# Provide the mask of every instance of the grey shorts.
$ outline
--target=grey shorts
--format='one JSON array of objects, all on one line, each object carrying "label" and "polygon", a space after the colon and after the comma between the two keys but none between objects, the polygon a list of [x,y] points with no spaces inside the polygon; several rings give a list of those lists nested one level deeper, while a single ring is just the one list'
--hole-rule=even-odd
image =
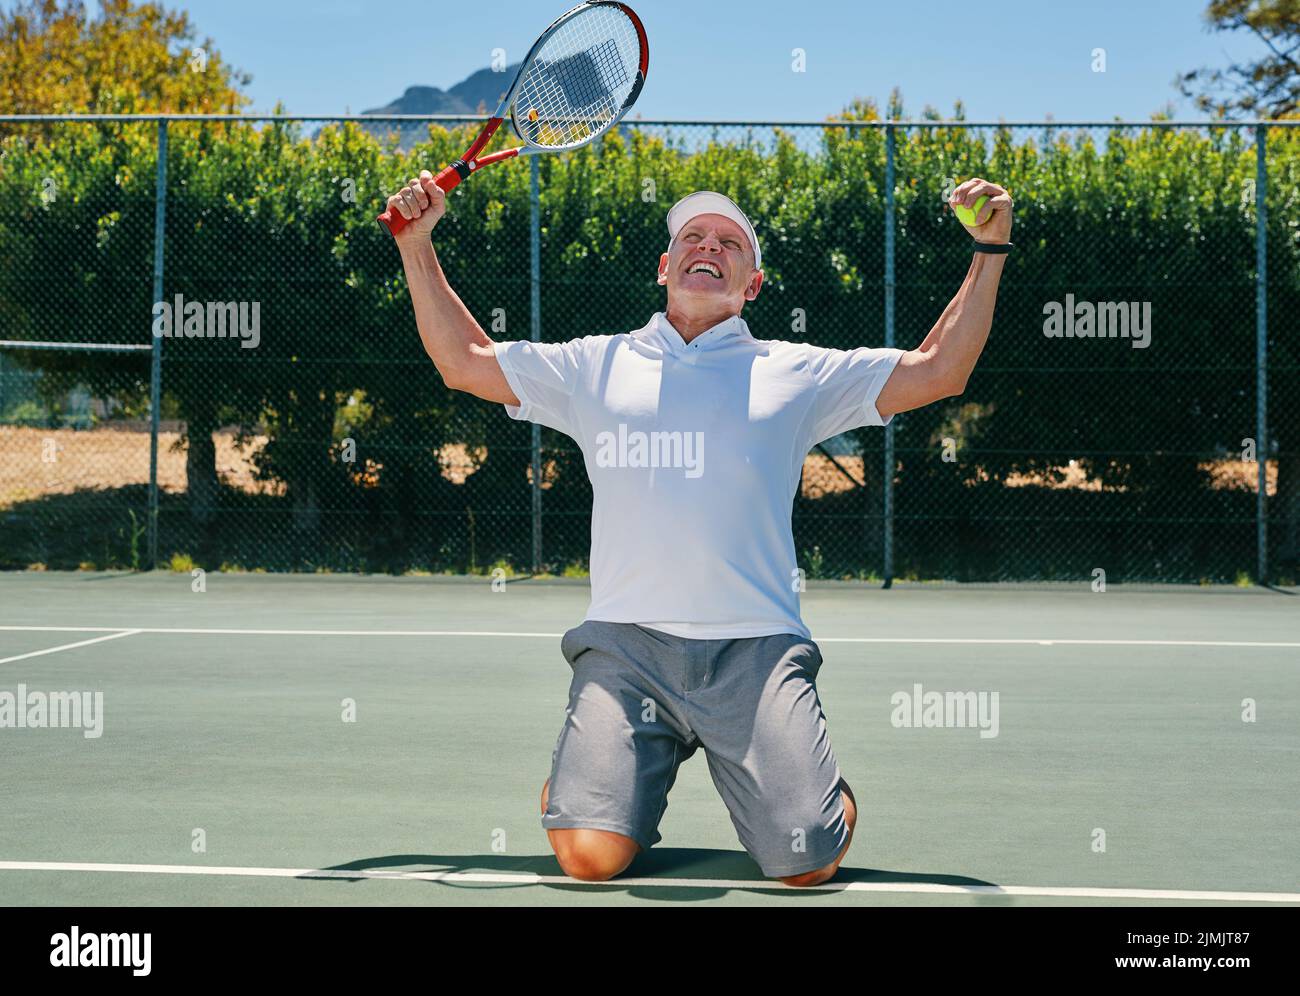
[{"label": "grey shorts", "polygon": [[726,640],[688,640],[633,624],[586,621],[563,636],[562,651],[573,671],[565,722],[554,751],[547,808],[542,820],[545,829],[590,828],[617,831],[647,849],[661,839],[658,830],[679,765],[702,746],[714,784],[727,807],[741,843],[769,878],[797,875],[829,865],[844,846],[848,833],[839,774],[814,681],[823,660],[815,642],[790,634]]}]

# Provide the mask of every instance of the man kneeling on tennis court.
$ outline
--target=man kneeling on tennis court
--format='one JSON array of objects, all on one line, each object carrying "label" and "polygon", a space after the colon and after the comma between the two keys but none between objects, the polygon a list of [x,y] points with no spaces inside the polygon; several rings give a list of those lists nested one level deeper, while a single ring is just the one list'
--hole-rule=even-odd
[{"label": "man kneeling on tennis court", "polygon": [[961,393],[988,336],[1012,223],[1012,201],[1003,187],[975,178],[957,188],[950,202],[968,207],[983,195],[990,199],[972,227],[975,255],[960,289],[920,347],[835,349],[755,338],[739,314],[764,283],[760,243],[745,212],[723,195],[703,190],[680,200],[667,214],[670,243],[658,262],[658,283],[667,288],[667,306],[639,330],[554,343],[492,342],[448,284],[429,237],[445,210],[445,197],[426,170],[387,202],[412,223],[397,236],[423,344],[449,387],[504,404],[509,417],[547,425],[576,439],[594,491],[591,552],[591,605],[584,622],[564,635],[561,649],[573,672],[565,720],[542,793],[543,825],[565,874],[586,881],[612,878],[655,842],[679,765],[701,748],[742,844],[766,875],[796,886],[817,885],[833,876],[850,843],[858,811],[837,764],[815,682],[823,657],[801,619],[791,513],[804,459],[813,445],[856,427],[886,425],[893,415]]}]

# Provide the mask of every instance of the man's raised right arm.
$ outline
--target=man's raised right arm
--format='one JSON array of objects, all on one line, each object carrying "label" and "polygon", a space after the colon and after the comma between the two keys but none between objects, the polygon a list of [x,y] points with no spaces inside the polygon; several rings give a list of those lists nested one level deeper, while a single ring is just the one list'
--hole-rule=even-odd
[{"label": "man's raised right arm", "polygon": [[388,204],[410,222],[395,238],[403,263],[420,335],[425,349],[449,388],[469,393],[488,401],[519,407],[520,402],[510,387],[495,354],[492,342],[451,287],[439,263],[431,241],[431,232],[446,211],[445,194],[433,181],[433,175],[427,170],[388,199]]}]

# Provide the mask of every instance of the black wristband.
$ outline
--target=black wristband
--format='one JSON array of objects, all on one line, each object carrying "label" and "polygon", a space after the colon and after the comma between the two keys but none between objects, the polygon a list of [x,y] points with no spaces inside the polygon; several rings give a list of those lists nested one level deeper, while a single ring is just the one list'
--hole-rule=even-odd
[{"label": "black wristband", "polygon": [[1008,254],[1015,244],[1009,242],[1004,244],[994,244],[984,243],[975,241],[973,251],[977,253],[998,254]]}]

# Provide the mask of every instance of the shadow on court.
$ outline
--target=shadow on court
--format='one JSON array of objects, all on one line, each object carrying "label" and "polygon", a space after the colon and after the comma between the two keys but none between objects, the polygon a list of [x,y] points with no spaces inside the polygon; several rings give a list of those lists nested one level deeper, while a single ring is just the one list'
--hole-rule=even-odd
[{"label": "shadow on court", "polygon": [[[643,880],[619,889],[618,880],[598,885],[575,882],[464,883],[442,880],[432,883],[442,887],[463,888],[544,888],[562,890],[615,890],[643,899],[676,902],[715,899],[739,888],[749,892],[815,896],[835,895],[829,890],[797,890],[779,885],[764,877],[753,862],[745,853],[714,849],[664,847],[640,854],[621,878]],[[329,872],[354,871],[367,873],[356,878],[301,876],[306,881],[354,883],[388,873],[396,875],[423,872],[482,873],[558,876],[564,875],[554,855],[512,856],[497,854],[453,855],[399,854],[360,859],[322,869]],[[993,886],[997,884],[973,877],[938,873],[901,872],[841,866],[832,884],[856,883],[929,884],[958,887]],[[660,877],[668,879],[663,886],[645,884],[644,879]],[[699,881],[700,885],[681,885],[683,879]],[[703,883],[727,881],[725,888]]]}]

